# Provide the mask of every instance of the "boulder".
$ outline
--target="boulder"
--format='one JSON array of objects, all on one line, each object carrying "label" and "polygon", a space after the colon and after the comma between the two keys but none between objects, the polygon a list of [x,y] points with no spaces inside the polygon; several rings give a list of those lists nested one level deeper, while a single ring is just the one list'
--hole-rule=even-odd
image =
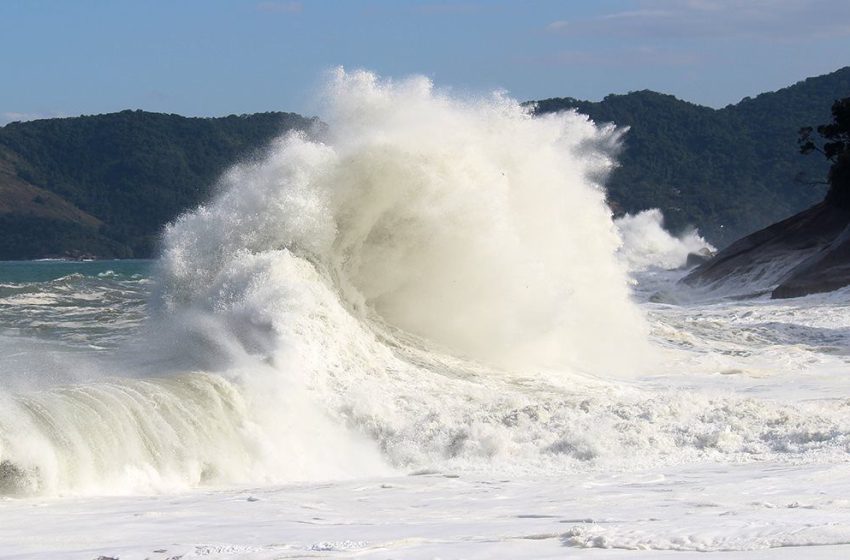
[{"label": "boulder", "polygon": [[695,269],[681,281],[688,286],[717,291],[729,296],[744,296],[770,292],[775,298],[792,297],[833,290],[850,284],[850,209],[822,202],[802,212],[738,240]]},{"label": "boulder", "polygon": [[772,292],[771,297],[775,299],[797,297],[805,295],[832,291],[850,285],[850,226],[847,226],[833,242],[797,266]]}]

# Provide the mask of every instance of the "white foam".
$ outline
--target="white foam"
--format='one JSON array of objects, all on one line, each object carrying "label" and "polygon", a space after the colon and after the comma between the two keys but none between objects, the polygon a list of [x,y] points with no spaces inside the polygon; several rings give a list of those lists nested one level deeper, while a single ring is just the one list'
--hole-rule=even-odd
[{"label": "white foam", "polygon": [[[535,118],[515,101],[498,94],[482,98],[457,98],[438,91],[420,76],[393,83],[369,73],[338,70],[325,90],[329,128],[321,138],[292,133],[274,142],[264,158],[236,166],[222,178],[214,201],[180,218],[165,231],[149,338],[127,351],[133,362],[99,365],[161,376],[151,381],[114,379],[12,397],[1,421],[0,457],[11,467],[12,491],[109,491],[246,480],[292,480],[379,474],[392,467],[429,464],[446,454],[472,458],[534,451],[514,429],[463,417],[470,398],[484,408],[500,402],[499,391],[543,368],[562,386],[582,385],[578,371],[605,377],[634,373],[647,351],[645,321],[630,299],[625,270],[615,255],[619,241],[598,180],[613,165],[610,154],[620,135],[614,128],[600,128],[574,112]],[[505,376],[494,367],[515,371],[494,390],[476,381],[479,376]],[[527,396],[507,394],[506,413],[528,401]],[[223,403],[209,408],[209,394]]]},{"label": "white foam", "polygon": [[[844,402],[822,400],[841,386],[812,382],[803,403],[781,391],[803,371],[831,372],[847,365],[833,348],[846,340],[845,312],[834,307],[834,322],[824,327],[805,311],[762,302],[725,309],[644,305],[650,312],[651,334],[641,310],[631,301],[618,235],[597,180],[612,164],[609,153],[619,134],[572,112],[533,119],[520,105],[502,96],[462,100],[437,91],[426,79],[385,82],[368,73],[337,72],[327,91],[329,129],[318,138],[295,134],[278,140],[263,159],[236,166],[222,180],[216,198],[168,227],[153,300],[154,316],[135,346],[93,369],[111,378],[8,395],[0,412],[0,454],[9,491],[128,492],[209,484],[262,483],[371,476],[432,468],[540,477],[542,473],[612,472],[702,461],[839,461],[846,457],[849,426]],[[638,215],[624,237],[657,238],[658,215]],[[682,241],[650,251],[645,263],[681,256]],[[663,361],[650,363],[652,376],[640,377],[650,335]],[[801,332],[814,343],[789,348]],[[772,327],[767,317],[781,317],[792,326]],[[772,371],[783,383],[763,388]]]},{"label": "white foam", "polygon": [[701,237],[696,230],[685,231],[677,236],[671,234],[664,228],[663,213],[658,209],[649,209],[633,215],[627,214],[615,221],[624,243],[620,253],[632,270],[643,270],[653,267],[665,269],[672,269],[684,267],[690,254],[707,254],[717,250]]},{"label": "white foam", "polygon": [[601,187],[591,179],[612,166],[611,158],[597,147],[615,142],[618,134],[613,128],[598,129],[582,115],[567,113],[535,119],[515,101],[499,96],[482,99],[455,99],[434,90],[429,80],[381,81],[371,73],[338,71],[327,89],[330,133],[323,144],[296,133],[279,140],[265,160],[236,167],[224,178],[221,196],[210,205],[182,218],[168,230],[163,258],[164,300],[167,306],[198,305],[203,308],[251,305],[253,313],[278,326],[297,319],[265,310],[282,300],[296,298],[300,278],[289,278],[290,287],[264,288],[263,301],[251,301],[246,292],[266,277],[278,261],[294,258],[306,260],[338,295],[341,304],[361,320],[417,335],[452,353],[500,365],[566,368],[577,365],[602,373],[619,365],[634,368],[646,332],[641,316],[629,301],[625,272],[614,257],[619,243]]}]

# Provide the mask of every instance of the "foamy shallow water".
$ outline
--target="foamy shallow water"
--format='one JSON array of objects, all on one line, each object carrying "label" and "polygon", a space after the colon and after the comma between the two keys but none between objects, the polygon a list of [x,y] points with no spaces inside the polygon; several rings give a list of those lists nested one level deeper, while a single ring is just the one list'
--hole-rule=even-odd
[{"label": "foamy shallow water", "polygon": [[485,478],[447,473],[329,483],[198,491],[170,495],[111,498],[67,498],[59,500],[12,500],[1,503],[0,556],[14,559],[118,557],[123,559],[212,557],[233,559],[322,558],[430,559],[435,558],[615,558],[704,557],[707,552],[718,552],[722,558],[844,558],[850,548],[850,474],[846,465],[796,465],[766,463],[754,465],[693,465],[647,472],[557,476],[528,479]]},{"label": "foamy shallow water", "polygon": [[418,77],[396,82],[339,70],[328,86],[330,131],[281,137],[262,159],[241,163],[223,176],[212,200],[169,225],[162,237],[162,258],[154,263],[0,264],[0,554],[5,557],[238,558],[322,557],[451,558],[684,555],[728,551],[734,556],[793,558],[798,546],[827,558],[846,555],[850,528],[850,310],[847,291],[780,302],[680,289],[676,283],[688,252],[706,245],[695,231],[676,238],[663,231],[658,211],[612,221],[601,186],[623,132],[572,113],[537,118],[505,95],[458,99]]},{"label": "foamy shallow water", "polygon": [[[0,558],[169,558],[173,557],[250,558],[356,557],[373,558],[551,558],[568,556],[650,558],[722,552],[725,558],[843,558],[850,550],[850,442],[847,438],[850,397],[847,330],[850,325],[846,296],[842,293],[779,302],[714,300],[682,306],[654,303],[639,294],[650,320],[654,343],[666,360],[656,371],[595,394],[589,387],[572,391],[582,397],[576,407],[610,409],[574,426],[572,446],[584,441],[586,456],[532,467],[524,456],[490,462],[449,459],[434,468],[345,481],[200,488],[111,497],[97,495],[7,498],[0,501]],[[641,273],[646,285],[670,284],[676,275],[659,271]],[[125,339],[132,340],[140,328],[117,318]],[[605,450],[619,448],[627,461],[618,461]],[[84,353],[108,354],[85,345]],[[607,427],[599,421],[612,418],[620,421]],[[600,443],[616,431],[623,437]],[[653,442],[642,449],[641,437]],[[628,451],[630,441],[640,453]]]}]

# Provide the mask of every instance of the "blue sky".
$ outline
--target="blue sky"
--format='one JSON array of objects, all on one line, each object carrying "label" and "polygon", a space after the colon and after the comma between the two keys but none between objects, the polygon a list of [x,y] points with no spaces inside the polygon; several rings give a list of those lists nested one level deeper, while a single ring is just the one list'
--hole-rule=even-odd
[{"label": "blue sky", "polygon": [[277,0],[259,1],[189,0],[177,1],[1,0],[0,11],[0,123],[37,117],[103,113],[129,108],[207,116],[277,110],[316,114],[313,98],[325,70],[340,65],[374,70],[383,76],[428,75],[440,86],[474,93],[504,88],[519,100],[566,96],[597,100],[605,95],[649,88],[715,108],[850,64],[850,0],[554,0],[432,1]]}]

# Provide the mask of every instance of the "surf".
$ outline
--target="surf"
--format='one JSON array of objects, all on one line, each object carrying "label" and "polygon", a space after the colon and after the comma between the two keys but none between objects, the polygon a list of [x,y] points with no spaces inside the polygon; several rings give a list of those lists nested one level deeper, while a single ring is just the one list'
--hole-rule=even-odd
[{"label": "surf", "polygon": [[[388,81],[368,72],[337,69],[322,92],[324,127],[280,137],[258,158],[237,164],[218,181],[213,198],[166,227],[152,275],[145,320],[118,327],[127,331],[125,343],[97,334],[106,348],[77,360],[34,361],[29,374],[46,377],[39,367],[66,367],[60,383],[31,386],[8,372],[0,396],[0,494],[127,493],[169,491],[201,485],[263,484],[376,476],[432,469],[487,470],[518,474],[634,468],[715,457],[760,458],[782,454],[839,455],[846,427],[838,404],[777,404],[731,396],[664,389],[638,380],[661,356],[667,369],[692,367],[676,344],[715,344],[692,329],[687,317],[674,325],[652,317],[633,301],[634,269],[681,265],[689,251],[706,243],[695,234],[674,238],[663,232],[657,212],[615,223],[605,200],[604,180],[614,167],[623,131],[572,112],[541,116],[504,94],[458,95],[419,77]],[[107,292],[118,300],[115,309],[140,314],[139,305],[121,300],[140,294],[117,281]],[[76,276],[70,282],[69,306],[94,284]]]}]

